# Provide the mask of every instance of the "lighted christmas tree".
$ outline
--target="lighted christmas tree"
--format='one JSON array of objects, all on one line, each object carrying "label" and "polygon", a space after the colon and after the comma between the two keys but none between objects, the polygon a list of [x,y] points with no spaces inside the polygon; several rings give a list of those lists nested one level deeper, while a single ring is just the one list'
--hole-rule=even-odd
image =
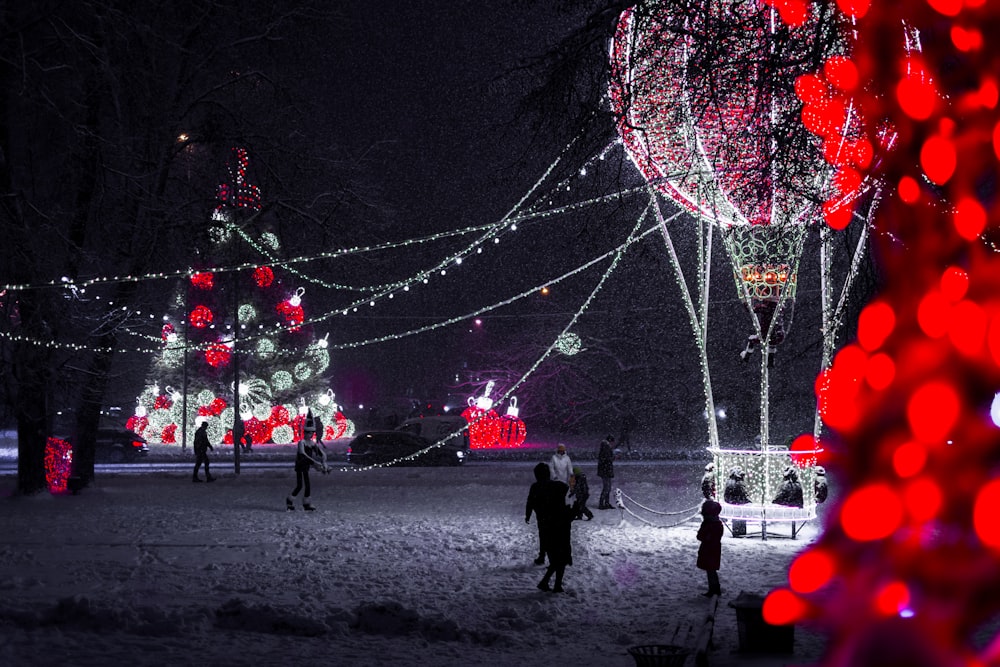
[{"label": "lighted christmas tree", "polygon": [[307,323],[303,303],[304,287],[294,285],[274,259],[282,249],[277,236],[263,227],[260,191],[250,178],[250,159],[244,147],[231,150],[227,181],[217,187],[217,205],[210,216],[209,245],[199,257],[200,265],[177,293],[162,328],[162,350],[154,361],[128,426],[153,443],[180,444],[185,434],[191,444],[196,419],[208,420],[210,442],[234,443],[234,427],[255,445],[266,443],[287,444],[299,439],[306,406],[324,423],[323,439],[347,436],[353,427],[339,411],[326,375],[330,361],[325,338],[318,338]]}]

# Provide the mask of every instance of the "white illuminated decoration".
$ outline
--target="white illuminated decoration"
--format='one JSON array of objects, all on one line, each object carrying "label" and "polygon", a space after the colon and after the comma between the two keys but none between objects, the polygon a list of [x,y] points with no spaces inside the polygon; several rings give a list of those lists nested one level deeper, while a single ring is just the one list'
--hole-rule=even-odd
[{"label": "white illuminated decoration", "polygon": [[493,399],[489,396],[495,385],[495,381],[489,381],[486,386],[483,395],[477,398],[475,402],[475,407],[481,410],[487,411],[491,409],[493,405]]},{"label": "white illuminated decoration", "polygon": [[277,237],[274,233],[270,232],[264,232],[261,236],[261,242],[269,248],[274,251],[280,250],[280,243]]},{"label": "white illuminated decoration", "polygon": [[238,316],[241,323],[250,322],[257,319],[257,309],[251,304],[242,304],[238,310]]},{"label": "white illuminated decoration", "polygon": [[994,425],[1000,427],[1000,391],[994,397],[990,409],[990,416]]},{"label": "white illuminated decoration", "polygon": [[289,299],[289,303],[294,307],[297,307],[301,305],[302,297],[305,292],[305,288],[299,287],[295,292]]},{"label": "white illuminated decoration", "polygon": [[317,400],[320,405],[324,407],[330,406],[332,403],[333,409],[336,409],[336,403],[334,402],[335,394],[331,389],[327,389],[326,393],[322,393],[318,396]]},{"label": "white illuminated decoration", "polygon": [[582,342],[578,334],[569,332],[560,335],[556,342],[555,349],[559,352],[567,356],[572,356],[582,351]]},{"label": "white illuminated decoration", "polygon": [[329,333],[326,333],[323,338],[319,339],[316,343],[320,348],[325,350],[328,346],[329,342],[328,343]]},{"label": "white illuminated decoration", "polygon": [[137,398],[137,406],[134,413],[137,417],[145,417],[147,413],[146,408],[140,403],[139,403]]},{"label": "white illuminated decoration", "polygon": [[511,396],[509,400],[508,408],[505,415],[512,417],[518,417],[519,411],[517,404],[517,400],[516,396]]}]

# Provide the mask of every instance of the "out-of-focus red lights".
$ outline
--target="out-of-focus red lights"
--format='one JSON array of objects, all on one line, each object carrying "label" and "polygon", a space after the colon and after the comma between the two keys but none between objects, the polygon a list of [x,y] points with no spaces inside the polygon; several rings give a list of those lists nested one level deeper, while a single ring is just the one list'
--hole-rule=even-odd
[{"label": "out-of-focus red lights", "polygon": [[[894,533],[902,523],[903,515],[903,507],[900,497],[890,486],[884,483],[875,483],[859,488],[850,493],[841,507],[840,518],[841,527],[846,535],[853,540],[861,542],[883,539]],[[872,510],[878,508],[877,512]]]},{"label": "out-of-focus red lights", "polygon": [[807,594],[815,592],[825,586],[832,578],[836,571],[836,565],[834,557],[826,550],[816,549],[811,551],[807,551],[798,556],[791,564],[788,575],[789,584],[792,590],[801,594]]},{"label": "out-of-focus red lights", "polygon": [[954,426],[961,412],[960,400],[957,392],[951,384],[943,381],[930,381],[915,390],[907,402],[907,418],[912,434],[920,441],[932,445],[944,442]]}]

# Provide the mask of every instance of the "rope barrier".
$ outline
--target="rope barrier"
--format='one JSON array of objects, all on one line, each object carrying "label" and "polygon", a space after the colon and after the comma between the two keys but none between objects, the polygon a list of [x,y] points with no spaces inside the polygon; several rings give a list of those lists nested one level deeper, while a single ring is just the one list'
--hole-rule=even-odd
[{"label": "rope barrier", "polygon": [[[639,503],[619,489],[615,489],[615,498],[617,508],[622,511],[622,518],[627,513],[638,521],[655,528],[673,528],[688,522],[699,517],[701,505],[700,503],[694,507],[672,512],[665,512],[652,509]],[[687,515],[683,519],[674,523],[666,525],[658,525],[639,515],[626,506],[624,499],[627,499],[636,506],[648,512],[662,516],[670,516]]]}]

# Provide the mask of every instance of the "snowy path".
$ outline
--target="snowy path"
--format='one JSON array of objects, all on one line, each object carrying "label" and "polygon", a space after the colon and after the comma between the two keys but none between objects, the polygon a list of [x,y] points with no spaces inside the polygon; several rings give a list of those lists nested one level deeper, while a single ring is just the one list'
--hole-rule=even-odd
[{"label": "snowy path", "polygon": [[[283,511],[283,499],[294,484],[292,471],[252,470],[237,476],[219,467],[222,478],[214,484],[190,484],[189,472],[103,476],[95,487],[76,497],[9,497],[14,479],[0,478],[3,527],[0,538],[0,665],[202,664],[292,664],[305,658],[330,664],[521,665],[569,664],[623,666],[635,664],[626,649],[631,645],[666,643],[677,624],[683,636],[704,614],[704,573],[694,568],[696,521],[665,530],[644,525],[613,511],[595,511],[595,520],[573,524],[574,565],[567,571],[565,595],[545,594],[534,589],[542,570],[531,562],[537,547],[536,525],[523,522],[524,501],[531,479],[530,464],[495,463],[456,468],[407,468],[313,475],[315,513]],[[719,612],[711,665],[802,665],[818,657],[821,644],[815,635],[797,629],[795,656],[739,659],[735,613],[725,605],[741,590],[762,591],[784,582],[786,564],[817,530],[809,525],[797,539],[724,539],[722,580],[725,592]],[[666,512],[699,504],[700,462],[623,466],[616,481],[629,495]]]}]

